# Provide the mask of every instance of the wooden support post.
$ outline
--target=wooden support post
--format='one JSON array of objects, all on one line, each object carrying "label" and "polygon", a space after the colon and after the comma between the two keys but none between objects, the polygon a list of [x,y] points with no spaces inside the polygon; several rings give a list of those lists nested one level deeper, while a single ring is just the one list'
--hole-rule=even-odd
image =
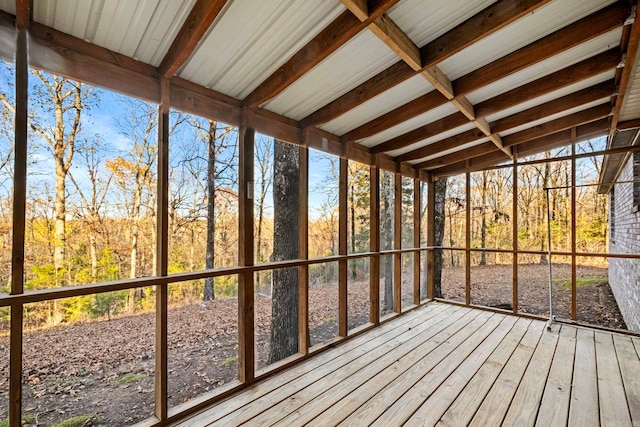
[{"label": "wooden support post", "polygon": [[380,206],[379,193],[380,185],[379,176],[380,170],[375,166],[370,166],[370,252],[374,253],[370,259],[370,322],[377,326],[380,321],[380,263]]},{"label": "wooden support post", "polygon": [[470,249],[471,243],[471,176],[469,171],[467,170],[465,177],[466,178],[465,193],[466,220],[465,223],[465,304],[469,305],[471,302],[471,289],[470,285],[471,281],[471,253]]},{"label": "wooden support post", "polygon": [[427,245],[429,248],[427,254],[427,298],[432,300],[435,296],[435,251],[433,247],[435,244],[435,183],[432,176],[429,176],[427,193],[428,200],[427,203]]},{"label": "wooden support post", "polygon": [[[347,199],[348,167],[348,160],[341,156],[339,168],[339,247],[338,249],[339,255],[347,255]],[[348,291],[347,287],[348,265],[348,261],[345,259],[339,261],[339,336],[346,337],[348,333]]]},{"label": "wooden support post", "polygon": [[[240,266],[252,266],[254,261],[254,157],[255,131],[250,111],[244,109],[242,117],[242,123],[239,130],[239,242],[238,254]],[[252,272],[239,273],[238,296],[238,327],[239,351],[238,358],[239,379],[246,384],[254,383],[255,376],[254,297],[254,280]]]},{"label": "wooden support post", "polygon": [[[28,80],[28,33],[26,29],[19,27],[16,32],[15,95],[15,127],[13,209],[12,261],[11,266],[11,294],[23,294],[24,262],[25,214],[26,198],[27,154]],[[22,425],[21,417],[22,389],[22,362],[23,304],[17,303],[11,305],[10,340],[9,417],[10,426],[17,427]]]},{"label": "wooden support post", "polygon": [[[420,228],[421,220],[420,222],[421,202],[421,185],[419,179],[414,179],[414,185],[413,215],[413,244],[414,248],[420,248]],[[420,252],[417,251],[413,253],[413,305],[420,305],[420,282],[421,278],[420,273]]]},{"label": "wooden support post", "polygon": [[[305,147],[300,147],[299,160],[299,175],[300,177],[299,186],[299,259],[308,259],[308,149]],[[299,298],[298,335],[299,352],[304,355],[308,354],[310,343],[308,323],[309,315],[309,300],[308,296],[309,274],[309,270],[308,265],[303,265],[299,267],[299,282],[298,286]]]},{"label": "wooden support post", "polygon": [[[168,273],[168,204],[169,142],[170,80],[161,78],[161,102],[158,109],[158,173],[157,186],[156,255],[157,259],[155,275],[165,277]],[[167,312],[168,308],[168,284],[156,285],[156,320],[155,343],[155,414],[158,419],[166,420],[168,412],[168,360],[167,356],[168,326]]]},{"label": "wooden support post", "polygon": [[[574,138],[574,144],[572,144],[571,175],[571,255],[571,319],[575,321],[577,318],[577,268],[576,264],[577,260],[576,253],[576,175],[575,136]],[[575,130],[572,133],[573,136],[575,134]]]},{"label": "wooden support post", "polygon": [[[402,175],[399,173],[394,173],[394,242],[393,247],[396,251],[402,248]],[[402,253],[394,253],[393,258],[394,262],[393,279],[394,313],[401,313],[402,309]]]},{"label": "wooden support post", "polygon": [[513,146],[513,166],[512,181],[513,187],[512,210],[512,250],[513,248],[512,263],[513,267],[512,274],[512,305],[513,313],[518,313],[518,253],[517,255],[518,247],[518,168],[517,164],[518,160],[517,150],[517,146]]}]

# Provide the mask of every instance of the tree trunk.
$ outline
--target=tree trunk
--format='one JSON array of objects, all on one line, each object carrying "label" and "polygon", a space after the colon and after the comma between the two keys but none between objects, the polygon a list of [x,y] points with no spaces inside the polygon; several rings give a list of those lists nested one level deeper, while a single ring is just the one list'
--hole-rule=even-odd
[{"label": "tree trunk", "polygon": [[[351,195],[350,200],[351,200],[350,207],[350,212],[351,242],[351,254],[356,253],[356,234],[355,223],[356,225],[355,218],[355,192],[353,184],[349,186]],[[351,278],[355,280],[357,276],[357,272],[356,270],[355,263],[352,263],[351,274]]]},{"label": "tree trunk", "polygon": [[[389,172],[383,170],[382,175],[383,179],[381,187],[381,196],[380,201],[382,209],[380,215],[381,249],[386,250],[393,249],[393,237],[394,233],[393,226],[393,216],[394,208],[393,204],[394,196],[394,187],[392,177],[394,176]],[[393,260],[392,256],[384,256],[384,302],[383,311],[388,312],[393,310]]]},{"label": "tree trunk", "polygon": [[[217,122],[209,120],[209,133],[207,138],[208,146],[207,181],[207,220],[206,243],[206,255],[205,260],[207,269],[214,269],[215,235],[215,204],[216,190],[215,186],[216,164],[216,150],[215,143],[216,139],[215,135]],[[205,278],[204,301],[215,300],[214,278]]]},{"label": "tree trunk", "polygon": [[[486,171],[482,173],[481,203],[481,246],[483,249],[486,248],[486,210],[487,184],[487,173]],[[479,265],[483,266],[487,265],[486,252],[482,251]]]},{"label": "tree trunk", "polygon": [[[275,139],[274,150],[274,177],[273,188],[274,210],[274,239],[273,258],[275,262],[297,258],[299,254],[298,239],[299,217],[299,147]],[[298,352],[298,268],[287,268],[274,270],[272,274],[273,280],[270,350],[268,363],[272,363],[283,359]]]},{"label": "tree trunk", "polygon": [[[446,178],[435,181],[435,204],[434,208],[435,212],[434,228],[435,240],[434,242],[435,246],[441,246],[444,240],[445,218],[445,202],[447,182]],[[442,298],[442,280],[443,258],[442,250],[436,249],[434,255],[434,289],[435,287],[434,296],[437,298]]]}]

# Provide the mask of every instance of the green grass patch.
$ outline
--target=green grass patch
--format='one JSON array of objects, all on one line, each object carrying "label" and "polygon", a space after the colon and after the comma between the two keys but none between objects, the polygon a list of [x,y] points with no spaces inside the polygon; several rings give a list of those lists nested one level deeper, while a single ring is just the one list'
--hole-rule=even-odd
[{"label": "green grass patch", "polygon": [[128,373],[117,379],[116,380],[116,385],[119,385],[133,383],[138,381],[144,378],[146,378],[146,375],[142,374]]},{"label": "green grass patch", "polygon": [[[22,424],[25,425],[35,425],[36,423],[36,419],[35,415],[31,414],[23,414],[22,417]],[[0,420],[0,427],[9,427],[9,419],[7,418],[8,419]]]},{"label": "green grass patch", "polygon": [[219,365],[219,367],[224,367],[229,365],[236,364],[238,360],[238,357],[236,356],[226,358],[223,362],[222,361]]},{"label": "green grass patch", "polygon": [[94,417],[94,414],[90,414],[88,415],[83,415],[74,417],[67,419],[55,424],[54,427],[81,427]]},{"label": "green grass patch", "polygon": [[[586,287],[596,285],[603,283],[607,283],[608,278],[599,276],[601,277],[576,277],[576,289],[580,289]],[[571,278],[560,281],[562,286],[564,290],[571,290]]]}]

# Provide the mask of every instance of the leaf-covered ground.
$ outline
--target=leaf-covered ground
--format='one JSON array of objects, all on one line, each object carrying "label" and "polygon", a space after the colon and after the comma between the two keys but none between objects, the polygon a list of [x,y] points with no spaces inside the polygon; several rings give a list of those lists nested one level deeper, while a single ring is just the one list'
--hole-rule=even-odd
[{"label": "leaf-covered ground", "polygon": [[[153,415],[155,319],[153,313],[96,322],[31,331],[24,333],[23,407],[25,425],[49,426],[74,417],[85,417],[84,425],[120,426],[133,424]],[[237,304],[235,298],[172,308],[169,313],[169,404],[173,407],[235,380],[237,371]],[[606,268],[580,267],[578,274],[578,321],[616,328],[625,327],[606,280]],[[512,303],[512,266],[487,266],[474,268],[471,276],[473,304],[505,307]],[[310,290],[310,337],[312,346],[337,336],[338,299],[337,284],[314,284]],[[519,310],[529,313],[548,315],[548,265],[524,265],[519,268]],[[258,295],[256,299],[256,323],[257,369],[263,368],[267,361],[271,308],[269,297]],[[368,297],[369,284],[365,281],[349,281],[349,328],[367,323],[369,310]],[[562,317],[570,317],[571,291],[565,279],[570,276],[570,265],[553,265],[554,313]],[[7,417],[9,338],[0,335],[0,422]],[[451,268],[443,273],[443,291],[446,298],[464,300],[465,268]],[[412,284],[404,282],[403,289],[409,290]]]}]

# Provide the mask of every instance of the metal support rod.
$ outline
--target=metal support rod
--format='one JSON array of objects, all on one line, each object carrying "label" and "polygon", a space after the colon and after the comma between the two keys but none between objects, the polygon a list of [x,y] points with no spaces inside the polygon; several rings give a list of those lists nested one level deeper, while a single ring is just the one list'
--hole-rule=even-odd
[{"label": "metal support rod", "polygon": [[555,319],[553,312],[553,303],[552,280],[552,268],[551,235],[551,225],[550,202],[550,188],[546,188],[547,222],[548,255],[549,275],[548,287],[549,301],[549,319],[547,323],[547,329],[550,330],[553,323]]}]

